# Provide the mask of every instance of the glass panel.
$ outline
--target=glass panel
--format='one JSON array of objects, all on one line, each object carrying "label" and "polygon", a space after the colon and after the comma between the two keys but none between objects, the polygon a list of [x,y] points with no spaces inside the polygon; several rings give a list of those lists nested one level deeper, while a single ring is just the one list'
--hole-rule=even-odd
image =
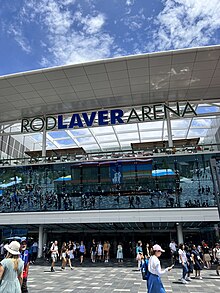
[{"label": "glass panel", "polygon": [[137,124],[126,124],[122,125],[118,125],[114,126],[114,130],[115,129],[117,133],[129,132],[130,131],[137,131]]},{"label": "glass panel", "polygon": [[54,139],[59,138],[69,138],[69,135],[64,131],[54,131],[52,132],[53,131],[47,133]]},{"label": "glass panel", "polygon": [[117,140],[115,135],[104,135],[100,136],[96,136],[97,139],[100,143],[110,141],[116,141]]},{"label": "glass panel", "polygon": [[146,132],[140,132],[141,138],[141,139],[145,140],[143,139],[148,139],[153,138],[151,139],[159,138],[157,139],[161,138],[162,134],[162,131],[150,131]]},{"label": "glass panel", "polygon": [[112,126],[105,126],[101,127],[95,127],[91,129],[92,131],[95,135],[104,134],[114,134],[114,130],[113,130]]},{"label": "glass panel", "polygon": [[210,128],[211,122],[212,124],[212,119],[203,119],[195,118],[197,119],[193,119],[191,126],[193,128],[199,127],[199,128],[203,127],[208,128]]},{"label": "glass panel", "polygon": [[140,131],[143,130],[159,129],[162,129],[163,127],[163,121],[157,121],[153,122],[149,122],[139,123],[139,127]]},{"label": "glass panel", "polygon": [[76,145],[75,142],[71,139],[61,139],[63,140],[58,140],[55,142],[61,145],[70,146],[71,145],[75,146]]}]

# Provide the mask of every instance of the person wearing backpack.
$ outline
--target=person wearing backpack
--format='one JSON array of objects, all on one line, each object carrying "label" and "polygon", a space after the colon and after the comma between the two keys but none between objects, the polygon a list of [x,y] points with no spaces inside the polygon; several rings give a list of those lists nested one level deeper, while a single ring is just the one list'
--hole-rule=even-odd
[{"label": "person wearing backpack", "polygon": [[162,252],[165,252],[161,247],[160,245],[156,244],[153,247],[152,254],[149,260],[148,265],[148,270],[147,285],[148,293],[166,293],[160,277],[163,273],[164,274],[172,269],[174,265],[168,267],[164,270],[161,269],[161,266],[159,258],[160,257]]},{"label": "person wearing backpack", "polygon": [[143,262],[141,267],[142,279],[144,280],[148,280],[149,275],[148,266],[149,262],[149,258],[146,257]]}]

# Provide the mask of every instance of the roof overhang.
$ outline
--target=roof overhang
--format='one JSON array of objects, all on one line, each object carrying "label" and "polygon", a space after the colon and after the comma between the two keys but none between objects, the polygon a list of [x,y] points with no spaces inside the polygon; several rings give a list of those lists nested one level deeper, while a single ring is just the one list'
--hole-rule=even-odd
[{"label": "roof overhang", "polygon": [[121,107],[165,103],[186,101],[201,101],[201,103],[206,101],[217,101],[220,97],[220,46],[212,46],[210,47],[205,47],[139,55],[135,56],[129,56],[86,63],[58,67],[21,73],[4,76],[0,77],[0,106],[1,110],[0,123],[15,121],[19,121],[23,118],[29,118],[39,116],[86,111],[90,111],[96,109],[109,109]]}]

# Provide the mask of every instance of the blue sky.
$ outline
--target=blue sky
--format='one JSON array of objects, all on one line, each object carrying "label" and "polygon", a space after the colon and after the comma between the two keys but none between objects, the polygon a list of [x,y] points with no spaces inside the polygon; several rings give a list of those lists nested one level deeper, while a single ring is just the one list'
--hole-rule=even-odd
[{"label": "blue sky", "polygon": [[220,0],[92,0],[0,0],[0,75],[60,65],[70,64],[112,57],[166,50],[220,44]]}]

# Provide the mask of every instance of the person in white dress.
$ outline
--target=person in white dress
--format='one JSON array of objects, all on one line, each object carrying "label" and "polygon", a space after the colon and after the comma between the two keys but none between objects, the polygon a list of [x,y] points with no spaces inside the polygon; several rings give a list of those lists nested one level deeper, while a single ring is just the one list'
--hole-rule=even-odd
[{"label": "person in white dress", "polygon": [[117,257],[118,262],[123,262],[123,247],[121,243],[119,243],[117,247],[117,254],[116,259]]}]

